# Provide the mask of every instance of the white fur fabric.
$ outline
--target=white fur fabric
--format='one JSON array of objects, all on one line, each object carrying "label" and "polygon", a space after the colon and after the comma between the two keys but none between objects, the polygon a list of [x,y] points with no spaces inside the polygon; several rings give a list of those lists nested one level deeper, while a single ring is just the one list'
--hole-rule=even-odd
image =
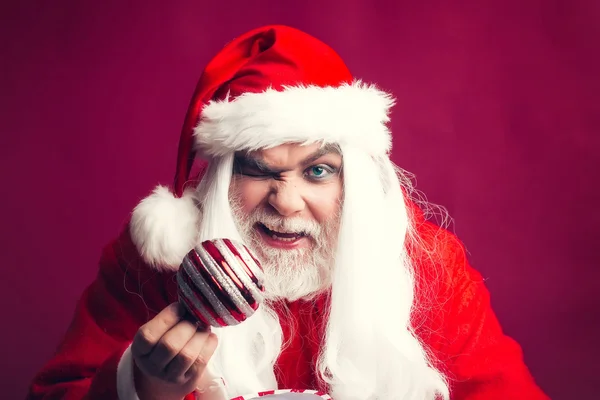
[{"label": "white fur fabric", "polygon": [[177,198],[166,187],[158,186],[151,195],[142,200],[133,211],[129,229],[132,240],[144,261],[160,270],[177,270],[186,254],[193,248],[197,241],[200,212],[196,204],[194,192],[190,190],[185,191],[181,198]]},{"label": "white fur fabric", "polygon": [[211,101],[203,108],[201,118],[194,132],[196,148],[204,157],[221,156],[240,150],[254,150],[273,147],[285,143],[310,143],[319,141],[344,145],[348,144],[364,150],[371,155],[384,155],[391,149],[391,134],[387,126],[389,119],[389,112],[394,103],[392,96],[371,85],[357,81],[337,87],[304,86],[288,87],[281,91],[269,89],[261,93],[246,93],[232,100]]}]

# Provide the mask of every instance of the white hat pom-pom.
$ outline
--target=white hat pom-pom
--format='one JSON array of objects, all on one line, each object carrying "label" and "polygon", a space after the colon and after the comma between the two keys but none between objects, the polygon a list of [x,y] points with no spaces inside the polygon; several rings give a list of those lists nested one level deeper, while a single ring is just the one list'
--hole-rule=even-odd
[{"label": "white hat pom-pom", "polygon": [[200,212],[196,204],[193,190],[186,191],[181,198],[175,197],[168,188],[159,185],[151,195],[142,200],[136,207],[133,212],[130,224],[130,232],[133,242],[144,261],[158,269],[169,270],[177,270],[186,254],[193,248],[197,240]]}]

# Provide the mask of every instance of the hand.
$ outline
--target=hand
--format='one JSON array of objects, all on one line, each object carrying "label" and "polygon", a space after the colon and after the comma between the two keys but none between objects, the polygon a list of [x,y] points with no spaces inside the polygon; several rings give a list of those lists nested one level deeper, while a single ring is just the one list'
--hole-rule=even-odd
[{"label": "hand", "polygon": [[151,320],[139,328],[132,343],[131,350],[135,366],[134,377],[139,400],[150,400],[154,399],[169,400],[181,400],[188,394],[194,391],[199,383],[208,362],[212,356],[217,346],[217,336],[208,329],[202,331],[196,324],[184,319],[185,312],[182,306],[177,303],[173,303],[165,308]]}]

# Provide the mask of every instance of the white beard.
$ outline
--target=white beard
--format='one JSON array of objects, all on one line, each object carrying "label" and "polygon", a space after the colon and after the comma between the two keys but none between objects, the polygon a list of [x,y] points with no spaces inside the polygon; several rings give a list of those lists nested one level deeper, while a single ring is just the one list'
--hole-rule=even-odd
[{"label": "white beard", "polygon": [[[265,297],[269,300],[284,299],[290,301],[301,299],[309,299],[330,288],[331,284],[332,269],[334,264],[339,216],[335,215],[322,225],[312,220],[308,220],[296,217],[292,218],[287,218],[259,209],[254,210],[248,215],[242,213],[237,200],[231,200],[233,216],[235,223],[244,243],[253,250],[260,261],[264,271]],[[294,232],[305,232],[312,242],[311,247],[291,250],[275,248],[265,244],[254,226],[260,222],[283,231]]]}]

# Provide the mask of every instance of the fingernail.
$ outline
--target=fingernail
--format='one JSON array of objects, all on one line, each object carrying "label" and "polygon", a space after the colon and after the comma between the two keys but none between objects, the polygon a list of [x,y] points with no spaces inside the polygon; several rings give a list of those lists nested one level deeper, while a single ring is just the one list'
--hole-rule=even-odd
[{"label": "fingernail", "polygon": [[197,320],[196,323],[196,328],[198,331],[205,332],[209,332],[211,328],[210,325],[208,325],[201,321]]},{"label": "fingernail", "polygon": [[178,303],[173,303],[174,308],[175,306],[175,311],[176,315],[180,318],[184,316],[186,312],[186,311],[183,306],[180,303],[176,302]]}]

